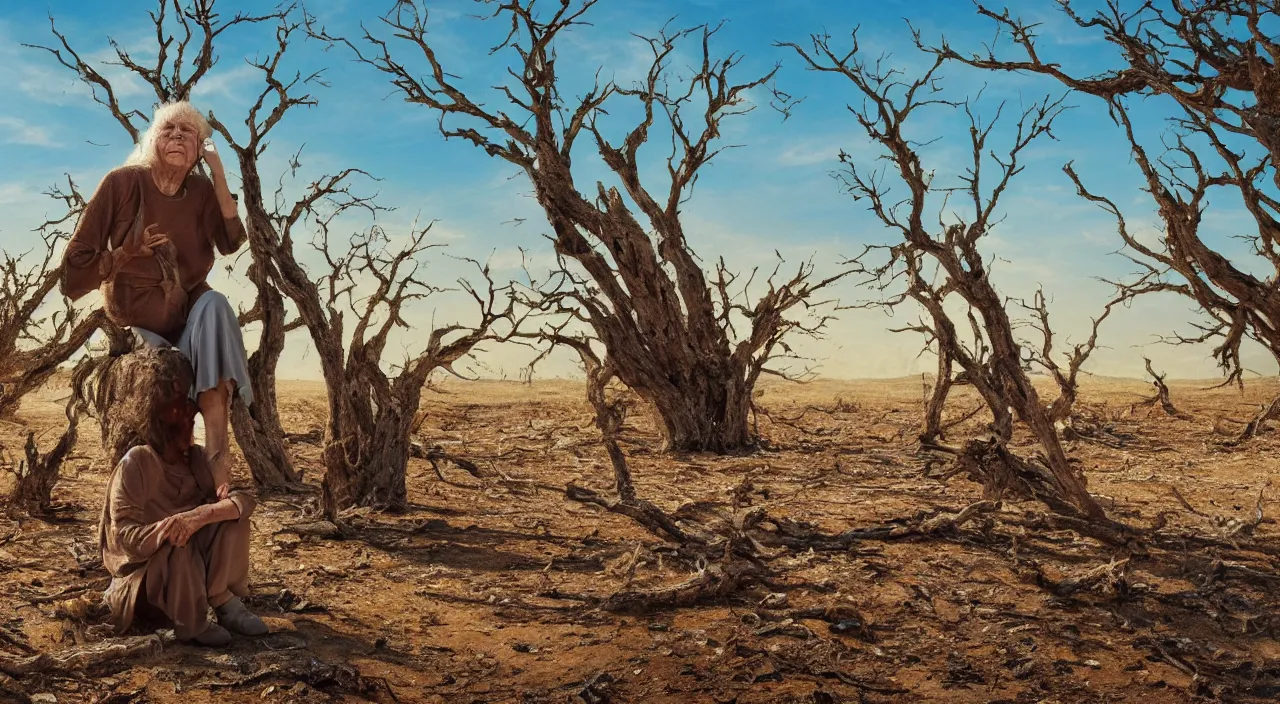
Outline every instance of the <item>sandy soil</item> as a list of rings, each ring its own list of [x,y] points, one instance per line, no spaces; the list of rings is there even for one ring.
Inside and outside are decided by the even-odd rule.
[[[925,538],[860,541],[843,551],[769,549],[772,583],[691,608],[624,616],[599,610],[597,601],[623,588],[649,588],[686,580],[694,570],[638,525],[529,482],[559,487],[571,482],[607,492],[610,473],[579,386],[569,382],[451,384],[423,401],[431,413],[421,439],[477,461],[492,478],[478,480],[451,466],[441,479],[420,459],[409,464],[410,511],[401,515],[356,515],[357,532],[340,540],[299,537],[285,528],[314,515],[315,493],[263,497],[254,521],[252,606],[269,619],[273,634],[219,651],[179,645],[73,675],[0,678],[0,700],[51,702],[593,702],[1102,702],[1277,701],[1280,689],[1280,535],[1271,520],[1230,540],[1231,520],[1251,521],[1261,489],[1273,501],[1280,435],[1271,432],[1241,447],[1224,444],[1228,433],[1280,388],[1274,382],[1254,382],[1245,393],[1174,383],[1173,399],[1190,417],[1169,419],[1156,408],[1129,408],[1149,393],[1143,382],[1090,379],[1081,404],[1107,427],[1116,446],[1076,441],[1068,446],[1115,517],[1146,528],[1165,512],[1162,548],[1136,552],[1107,547],[1067,531],[1035,530],[989,519]],[[765,386],[760,400],[774,420],[760,420],[768,449],[740,457],[660,456],[648,417],[629,419],[625,443],[640,494],[669,511],[728,513],[734,491],[750,479],[750,505],[833,532],[962,508],[981,498],[981,488],[958,477],[945,482],[927,477],[913,442],[921,409],[921,379]],[[68,507],[59,521],[0,519],[0,654],[59,651],[93,640],[102,615],[95,595],[105,582],[93,539],[107,472],[93,426],[87,428],[54,496]],[[322,386],[284,382],[280,406],[290,433],[319,430],[324,411]],[[19,418],[48,440],[63,422],[56,388],[29,400]],[[1062,581],[1126,557],[1124,576],[1073,592]],[[292,448],[310,486],[319,482],[319,447],[302,438]],[[1043,512],[1033,503],[1005,503],[1003,516],[1025,520]],[[0,444],[20,448],[23,427],[0,420]],[[961,389],[950,412],[962,416],[977,400]],[[955,430],[956,440],[978,431],[981,417]]]

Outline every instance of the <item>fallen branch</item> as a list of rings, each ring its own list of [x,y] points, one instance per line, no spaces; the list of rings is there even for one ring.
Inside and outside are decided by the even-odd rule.
[[[465,458],[448,453],[441,446],[437,445],[425,451],[420,444],[414,443],[411,447],[410,456],[428,460],[440,479],[445,481],[438,464],[441,461],[448,461],[462,469],[475,478],[480,479],[484,478],[479,467],[473,462]]]
[[[1127,580],[1128,559],[1115,560],[1095,568],[1077,577],[1071,577],[1058,581],[1046,576],[1038,563],[1032,560],[1019,560],[1019,566],[1023,568],[1034,583],[1060,597],[1068,597],[1083,591],[1094,591],[1111,598],[1122,599],[1130,594],[1130,586]]]
[[[64,600],[70,597],[92,589],[101,589],[105,587],[108,580],[104,579],[87,584],[70,586],[58,592],[53,594],[29,596],[24,598],[27,602],[34,605],[47,603],[51,603]]]
[[[839,551],[847,550],[861,540],[894,540],[933,535],[957,530],[975,519],[999,511],[1000,505],[999,501],[983,500],[970,505],[953,514],[942,513],[930,516],[923,512],[908,520],[904,519],[875,527],[852,529],[836,535],[823,534],[802,523],[786,519],[761,519],[760,524],[773,524],[775,531],[761,535],[759,542],[779,544],[794,550]]]
[[[760,575],[760,567],[749,562],[734,560],[725,565],[714,563],[706,565],[694,577],[681,583],[652,590],[626,590],[617,592],[601,603],[600,608],[606,611],[617,613],[636,614],[689,606],[727,596],[744,584],[756,580]]]
[[[137,657],[148,657],[159,653],[171,638],[155,634],[144,636],[107,641],[88,646],[73,648],[56,653],[46,653],[24,658],[18,658],[0,655],[0,672],[18,678],[34,674],[49,674],[82,672],[92,667],[120,660]]]
[[[592,490],[572,484],[565,487],[565,496],[571,500],[600,506],[611,512],[629,517],[657,536],[665,539],[670,538],[682,544],[694,539],[686,533],[665,513],[648,501],[636,497],[628,501],[616,499],[609,499]]]
[[[1258,436],[1265,427],[1268,421],[1280,418],[1280,396],[1261,406],[1256,414],[1246,425],[1237,438],[1238,443]]]
[[[337,523],[323,520],[289,525],[277,530],[273,535],[284,533],[293,533],[301,537],[335,538],[340,539],[346,536],[343,526]]]

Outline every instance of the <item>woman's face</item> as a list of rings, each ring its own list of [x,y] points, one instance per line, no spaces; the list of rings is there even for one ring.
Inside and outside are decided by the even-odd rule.
[[[198,130],[194,125],[180,120],[172,120],[160,126],[156,149],[161,160],[168,166],[188,171],[193,167],[197,158],[198,144]]]
[[[155,411],[157,415],[152,424],[152,443],[159,449],[171,448],[184,455],[191,448],[193,441],[194,418],[198,412],[198,407],[189,397],[187,388],[177,383]]]

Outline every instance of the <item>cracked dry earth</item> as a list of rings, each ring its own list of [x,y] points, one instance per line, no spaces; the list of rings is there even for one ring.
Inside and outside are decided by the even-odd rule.
[[[572,481],[603,492],[610,488],[609,465],[578,384],[449,383],[423,401],[430,414],[421,439],[479,463],[481,479],[445,464],[442,480],[423,459],[409,463],[410,510],[400,515],[354,514],[342,537],[300,536],[288,527],[314,520],[315,492],[261,497],[253,541],[252,605],[271,625],[273,634],[219,651],[173,644],[103,664],[11,677],[0,674],[0,700],[43,702],[609,702],[1264,702],[1280,698],[1280,534],[1271,520],[1280,433],[1231,447],[1228,434],[1280,386],[1260,381],[1243,393],[1174,383],[1173,400],[1190,417],[1169,419],[1157,407],[1130,408],[1149,393],[1143,382],[1092,380],[1082,390],[1085,439],[1067,445],[1114,516],[1138,528],[1164,524],[1147,547],[1111,548],[1067,531],[1034,527],[1040,506],[1006,501],[998,512],[936,535],[859,541],[841,552],[764,547],[770,584],[745,586],[723,599],[680,609],[624,614],[602,611],[598,601],[622,588],[647,589],[687,580],[697,568],[629,519],[567,500],[558,488]],[[959,477],[939,482],[914,450],[923,383],[915,379],[765,386],[760,399],[766,448],[745,457],[662,456],[649,418],[634,414],[623,437],[640,495],[679,515],[730,514],[735,491],[750,505],[831,533],[957,511],[982,498],[981,488]],[[106,472],[91,422],[54,493],[61,510],[52,520],[0,518],[0,653],[10,660],[102,641],[99,592],[105,581],[93,541]],[[318,482],[323,387],[290,381],[281,385],[281,406],[296,459],[313,491]],[[27,401],[18,419],[50,440],[62,421],[58,387]],[[22,426],[0,420],[0,443],[19,449]],[[960,418],[977,404],[969,390],[959,389],[949,411]],[[1072,580],[1108,564],[1107,578],[1072,587]],[[956,442],[980,430],[980,416],[952,431]]]

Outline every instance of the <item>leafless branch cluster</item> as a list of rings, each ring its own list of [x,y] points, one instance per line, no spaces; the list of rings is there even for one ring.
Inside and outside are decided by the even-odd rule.
[[[475,304],[478,317],[470,324],[455,323],[431,329],[415,352],[388,371],[387,346],[395,329],[412,330],[405,308],[444,290],[423,277],[423,255],[434,246],[426,241],[432,226],[416,227],[399,243],[378,225],[351,236],[343,247],[332,242],[330,234],[335,215],[366,201],[355,199],[313,219],[318,232],[314,246],[327,262],[328,271],[313,284],[288,250],[278,249],[274,260],[287,283],[283,287],[294,300],[316,346],[329,392],[330,416],[326,432],[324,487],[327,513],[333,518],[340,509],[358,505],[398,509],[406,504],[405,474],[421,393],[431,374],[439,369],[460,376],[454,365],[486,341],[508,339],[521,323],[509,287],[495,284],[488,267],[468,258],[485,284],[481,289],[463,277],[456,283]],[[353,324],[348,335],[344,324],[349,313]]]
[[[38,388],[81,348],[104,320],[100,311],[85,315],[67,302],[52,313],[50,297],[57,288],[59,279],[58,260],[61,245],[69,236],[83,209],[84,201],[69,176],[65,187],[54,186],[46,194],[65,205],[66,211],[40,225],[37,230],[42,242],[38,250],[22,253],[7,251],[0,255],[0,417],[13,414],[24,395]]]
[[[1276,159],[1280,149],[1280,46],[1266,26],[1279,9],[1275,2],[1254,0],[1173,0],[1169,4],[1135,3],[1129,8],[1118,0],[1108,0],[1104,8],[1092,13],[1078,11],[1071,2],[1061,2],[1061,10],[1079,29],[1096,33],[1120,50],[1121,66],[1096,76],[1078,77],[1058,63],[1042,57],[1034,24],[980,5],[977,10],[996,24],[999,42],[1011,42],[1020,59],[1001,58],[994,44],[980,53],[961,53],[945,42],[932,50],[938,57],[989,70],[1041,73],[1072,89],[1104,99],[1126,137],[1164,225],[1159,242],[1151,245],[1138,239],[1113,199],[1090,190],[1069,164],[1066,169],[1081,195],[1114,216],[1127,253],[1147,275],[1146,291],[1173,292],[1192,299],[1210,319],[1191,335],[1173,335],[1169,341],[1180,343],[1216,342],[1214,353],[1229,382],[1242,383],[1241,342],[1253,338],[1280,360],[1280,330],[1276,326],[1280,288],[1280,254],[1274,245],[1280,229],[1280,176],[1276,176]],[[1257,228],[1247,236],[1256,254],[1272,269],[1269,275],[1255,275],[1250,267],[1233,261],[1205,241],[1202,225],[1210,194],[1224,191],[1239,196]],[[1132,98],[1151,95],[1169,97],[1177,109],[1161,154],[1153,156],[1140,141],[1127,106]]]
[[[525,0],[498,5],[489,19],[511,26],[505,38],[492,52],[510,55],[509,82],[496,88],[502,107],[489,107],[464,89],[438,56],[428,35],[427,10],[418,2],[400,2],[380,21],[394,41],[367,30],[361,40],[351,42],[312,25],[312,35],[347,48],[361,61],[383,72],[406,99],[439,112],[439,129],[446,138],[462,139],[524,171],[552,228],[558,266],[549,277],[523,292],[526,305],[551,319],[537,335],[543,342],[579,350],[594,343],[605,352],[601,363],[656,409],[668,449],[727,451],[748,447],[755,442],[749,420],[752,390],[761,374],[780,371],[769,367],[791,334],[819,334],[828,318],[801,314],[831,307],[815,295],[849,272],[818,280],[810,263],[798,267],[794,276],[770,276],[764,294],[754,299],[734,289],[737,279],[720,261],[710,281],[687,241],[680,214],[703,169],[729,146],[721,143],[723,122],[755,109],[748,94],[771,80],[776,70],[743,81],[734,77],[743,58],[734,52],[720,57],[711,50],[719,27],[665,28],[654,37],[644,37],[653,58],[645,75],[631,87],[599,79],[579,99],[567,100],[557,68],[557,37],[581,23],[596,0],[563,3],[544,12]],[[573,162],[576,147],[585,135],[621,188],[598,183],[591,189],[577,184]],[[640,178],[642,148],[656,132],[671,135],[665,162],[667,182],[660,189]],[[638,114],[639,120],[615,138],[601,119],[608,111]],[[677,50],[688,43],[696,46],[695,63],[681,80],[672,66]],[[398,57],[406,53],[427,67],[424,76]]]
[[[1133,287],[1123,287],[1095,321],[1089,340],[1072,348],[1064,363],[1055,359],[1047,305],[1042,291],[1022,306],[1032,313],[1029,325],[1042,339],[1033,345],[1018,338],[1007,300],[996,291],[981,243],[999,222],[998,205],[1011,180],[1022,170],[1022,155],[1037,139],[1052,138],[1052,126],[1063,110],[1061,100],[1045,99],[1030,105],[1018,116],[1009,148],[1001,152],[988,143],[1005,106],[1001,105],[991,120],[982,120],[971,102],[955,102],[943,98],[937,76],[944,59],[938,56],[919,77],[909,78],[885,60],[866,60],[855,33],[849,50],[835,50],[828,35],[814,35],[808,47],[787,43],[811,69],[841,76],[852,84],[860,101],[849,109],[868,136],[882,149],[889,166],[875,170],[842,152],[843,182],[855,199],[865,200],[876,217],[901,236],[901,242],[887,248],[889,263],[870,269],[886,296],[883,304],[893,307],[912,300],[924,310],[922,322],[909,328],[923,333],[939,355],[939,372],[922,439],[933,442],[940,433],[941,409],[955,363],[985,401],[992,415],[992,440],[1003,457],[1016,419],[1027,425],[1042,448],[1043,462],[1006,461],[999,463],[1032,494],[1059,510],[1069,510],[1100,519],[1105,512],[1085,488],[1085,478],[1069,463],[1053,422],[1068,415],[1075,399],[1080,368],[1097,345],[1098,327],[1112,309],[1133,296]],[[954,186],[941,185],[919,157],[922,145],[908,137],[910,117],[930,107],[959,111],[967,121],[973,158]],[[1053,403],[1043,403],[1029,373],[1036,366],[1048,371],[1061,389]],[[952,299],[961,305],[965,319],[959,325],[947,305]],[[934,226],[926,223],[936,200],[940,213]],[[973,336],[966,343],[959,329],[966,323]],[[962,459],[975,453],[953,451]],[[972,465],[989,469],[994,465],[977,462]]]
[[[141,63],[114,39],[108,39],[116,57],[109,65],[122,66],[152,89],[159,103],[188,100],[196,86],[219,63],[214,41],[235,26],[281,20],[291,11],[292,6],[277,8],[268,14],[256,15],[241,12],[225,19],[215,10],[216,0],[157,0],[157,10],[149,13],[155,31],[156,53],[152,63]],[[128,134],[133,142],[137,141],[150,116],[147,111],[123,105],[119,97],[119,87],[112,84],[97,67],[84,59],[57,27],[55,19],[50,15],[50,29],[58,43],[53,46],[23,44],[28,47],[48,52],[59,64],[76,74],[90,88],[94,101],[105,107]]]
[[[59,283],[57,259],[61,245],[70,235],[84,208],[84,200],[71,178],[67,177],[66,187],[54,186],[46,192],[66,210],[37,227],[42,243],[40,249],[24,253],[3,253],[0,263],[0,418],[13,414],[24,396],[42,386],[84,346],[106,320],[100,311],[85,314],[64,299],[61,306],[50,313],[51,297]],[[0,465],[15,476],[15,484],[6,502],[9,511],[43,516],[51,508],[53,488],[57,481],[62,463],[76,442],[80,408],[70,403],[67,409],[68,424],[49,453],[41,454],[35,433],[28,431],[22,459],[0,458]]]

